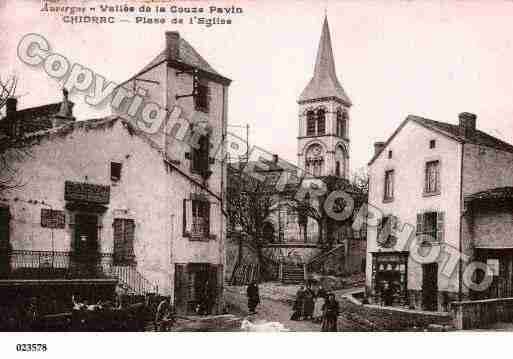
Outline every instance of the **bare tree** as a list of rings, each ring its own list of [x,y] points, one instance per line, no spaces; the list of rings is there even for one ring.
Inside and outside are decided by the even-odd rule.
[[[263,248],[272,239],[266,234],[264,229],[266,224],[274,210],[274,206],[277,202],[277,197],[272,185],[267,181],[262,181],[243,171],[245,163],[229,166],[227,196],[227,211],[229,223],[231,230],[231,238],[239,244],[239,253],[236,267],[242,264],[242,248],[244,244],[256,252],[259,265],[261,278],[266,276],[265,269],[265,258],[263,254]]]
[[[4,109],[9,98],[15,97],[16,93],[18,80],[16,76],[13,75],[6,78],[5,80],[0,77],[0,115]]]
[[[0,131],[0,194],[4,193],[7,190],[17,188],[22,185],[18,175],[18,171],[14,165],[17,162],[21,161],[30,154],[30,153],[25,144],[24,139],[20,136],[13,136],[4,126],[4,132]],[[5,112],[7,102],[9,98],[15,98],[17,89],[18,80],[16,76],[13,75],[6,78],[5,80],[0,77],[0,113]],[[5,117],[2,121],[7,121]]]

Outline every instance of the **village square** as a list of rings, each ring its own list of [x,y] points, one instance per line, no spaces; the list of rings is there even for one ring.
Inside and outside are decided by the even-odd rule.
[[[473,329],[513,329],[513,145],[482,129],[480,116],[464,108],[453,118],[430,118],[408,113],[398,127],[389,126],[380,138],[373,138],[372,155],[363,167],[353,167],[354,144],[353,121],[370,121],[352,116],[353,98],[340,78],[349,68],[338,69],[333,47],[345,44],[332,36],[329,12],[317,19],[316,52],[309,54],[313,67],[305,69],[310,79],[296,96],[297,117],[285,119],[297,149],[295,162],[252,141],[248,124],[231,119],[228,107],[233,79],[217,71],[187,38],[187,31],[161,31],[161,51],[122,82],[112,82],[103,74],[94,74],[87,64],[71,63],[47,37],[31,33],[19,39],[16,49],[20,67],[47,73],[48,81],[62,80],[61,101],[25,107],[21,75],[1,76],[0,80],[0,331],[449,331]],[[71,94],[88,93],[84,106],[108,102],[110,115],[92,118],[77,118]],[[243,12],[241,7],[194,9],[194,13]],[[104,12],[131,11],[108,7]],[[131,46],[137,58],[137,43]],[[274,50],[296,51],[294,47]]]

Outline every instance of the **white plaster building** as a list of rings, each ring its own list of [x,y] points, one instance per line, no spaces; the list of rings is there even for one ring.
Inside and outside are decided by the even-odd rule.
[[[484,294],[474,293],[467,287],[463,278],[470,261],[495,259],[504,269],[494,275],[494,288],[503,285],[503,295],[511,292],[511,218],[511,208],[506,204],[511,193],[503,189],[513,185],[513,146],[476,129],[476,116],[469,113],[461,113],[458,125],[435,121],[415,116],[408,116],[387,141],[375,143],[375,154],[369,164],[369,204],[380,210],[383,216],[379,226],[368,225],[366,283],[367,293],[374,302],[382,302],[385,284],[393,289],[393,303],[418,309],[435,310],[447,310],[450,301],[472,298]],[[469,255],[469,261],[448,267],[448,253],[452,251]],[[405,237],[413,243],[418,238],[423,245],[415,246],[403,245]],[[487,201],[495,208],[492,212],[486,210],[490,205],[485,206],[482,201]],[[439,251],[440,256],[428,256]],[[471,206],[477,201],[481,201],[478,205]],[[419,256],[426,256],[418,261]]]
[[[168,110],[178,105],[189,122],[208,123],[209,135],[201,135],[199,148],[193,148],[187,140],[178,140],[170,128],[175,123],[165,122],[165,127],[151,135],[141,131],[127,112],[128,101],[116,110],[116,114],[106,118],[78,121],[71,118],[58,122],[45,120],[46,126],[32,131],[24,131],[30,155],[14,163],[24,184],[19,188],[2,194],[0,201],[0,227],[7,250],[3,275],[6,285],[20,278],[38,279],[44,271],[47,283],[57,280],[65,284],[67,280],[97,283],[115,278],[122,289],[139,294],[154,292],[171,297],[179,313],[193,313],[206,302],[213,313],[223,309],[223,292],[225,221],[223,211],[226,181],[223,138],[226,133],[227,115],[227,90],[230,80],[220,75],[176,32],[167,32],[165,49],[146,67],[121,86],[128,88],[135,84],[148,92],[147,102],[153,102]],[[23,111],[13,110],[6,120],[20,118],[23,124]],[[198,79],[196,96],[179,97],[193,92],[193,76]],[[42,119],[31,115],[36,123]],[[54,113],[45,117],[55,119]]]

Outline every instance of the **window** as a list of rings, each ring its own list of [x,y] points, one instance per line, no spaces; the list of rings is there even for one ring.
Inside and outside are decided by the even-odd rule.
[[[135,264],[135,257],[133,245],[135,234],[135,223],[133,219],[114,219],[113,228],[114,226],[114,265],[130,265]]]
[[[322,147],[318,144],[312,144],[306,152],[306,159],[305,164],[307,173],[317,177],[321,176],[323,172],[323,163],[324,165],[323,151]]]
[[[392,215],[387,215],[382,218],[379,223],[377,227],[377,244],[382,247],[389,248],[395,245],[397,241],[397,237],[395,235],[396,231],[400,228],[399,220],[396,216]]]
[[[428,212],[417,214],[417,223],[416,232],[417,236],[423,235],[437,242],[443,241],[444,227],[444,212],[436,212]]]
[[[342,112],[339,108],[336,115],[337,119],[336,124],[337,122],[336,133],[338,137],[343,137],[343,138],[347,137],[347,132],[346,134],[347,128],[347,116],[346,112]]]
[[[427,194],[436,194],[440,193],[440,183],[439,164],[439,160],[435,161],[430,161],[426,163],[425,172],[425,185],[424,192]]]
[[[324,135],[325,133],[325,110],[323,109],[319,109],[317,112],[317,135]]]
[[[389,150],[388,153],[388,157],[390,160],[393,156],[393,154],[392,150]]]
[[[393,200],[394,194],[394,170],[389,170],[385,172],[384,195],[384,201],[388,201]]]
[[[209,136],[203,136],[199,139],[197,148],[193,148],[192,155],[192,165],[191,172],[201,174],[202,176],[206,175],[209,168],[209,149],[210,145]]]
[[[336,161],[335,175],[339,177],[340,175],[340,161]]]
[[[207,113],[209,112],[210,95],[209,92],[208,82],[200,79],[200,83],[197,85],[196,94],[194,98],[195,100],[195,110]]]
[[[429,147],[431,149],[435,148],[436,146],[436,141],[434,140],[430,140]]]
[[[206,237],[208,239],[210,232],[210,202],[203,200],[192,200],[192,226],[191,231],[192,237]]]
[[[119,181],[121,178],[122,164],[120,163],[115,162],[111,162],[111,166],[110,170],[111,178],[112,181]]]
[[[307,136],[314,136],[315,134],[316,129],[315,116],[313,111],[308,111],[307,114]]]

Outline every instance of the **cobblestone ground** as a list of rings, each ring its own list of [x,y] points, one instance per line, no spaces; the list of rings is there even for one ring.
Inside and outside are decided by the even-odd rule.
[[[355,304],[346,299],[342,298],[343,295],[355,290],[355,288],[334,291],[340,304],[341,312],[339,319],[339,331],[423,331],[430,324],[447,324],[449,319],[438,320],[418,314],[395,312],[379,309],[366,307]],[[297,286],[285,286],[272,283],[260,285],[261,303],[257,309],[258,313],[247,318],[253,322],[279,322],[292,331],[320,331],[320,325],[309,321],[291,321],[292,305],[294,295],[298,288]],[[247,316],[247,303],[245,293],[245,287],[226,287],[225,300],[229,307],[230,312],[237,315]]]

